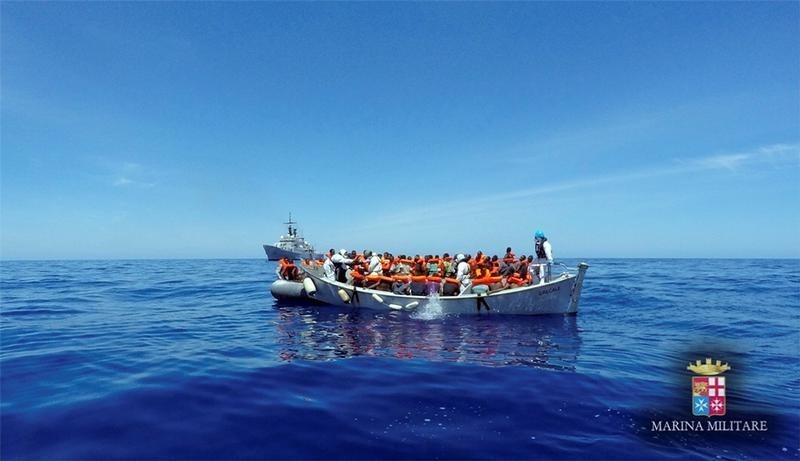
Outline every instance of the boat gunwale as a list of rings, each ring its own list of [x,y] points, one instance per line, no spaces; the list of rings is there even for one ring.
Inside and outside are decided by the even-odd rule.
[[[460,299],[471,299],[493,297],[497,297],[506,294],[514,294],[545,287],[563,282],[577,277],[577,274],[565,273],[557,278],[545,283],[514,288],[509,288],[497,291],[480,294],[473,293],[451,296],[439,296],[440,301]],[[419,295],[407,295],[361,287],[357,287],[334,280],[327,279],[316,274],[301,265],[301,270],[313,279],[318,279],[323,282],[346,290],[354,291],[359,293],[374,294],[381,296],[388,296],[397,297],[402,299],[425,300],[431,296]]]

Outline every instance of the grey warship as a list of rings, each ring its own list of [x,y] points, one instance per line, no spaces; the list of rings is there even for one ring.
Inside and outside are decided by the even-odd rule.
[[[281,258],[286,257],[292,260],[311,259],[317,259],[323,256],[315,251],[313,245],[309,244],[302,236],[298,236],[298,229],[292,226],[298,222],[293,221],[290,213],[288,221],[283,224],[288,225],[288,233],[280,236],[279,240],[273,245],[264,244],[263,247],[269,260],[278,260]]]

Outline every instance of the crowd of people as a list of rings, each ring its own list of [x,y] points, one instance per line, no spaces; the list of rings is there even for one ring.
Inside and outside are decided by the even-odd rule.
[[[553,261],[552,248],[543,231],[537,230],[534,234],[534,254],[516,256],[509,246],[502,257],[489,255],[477,250],[475,255],[459,253],[452,257],[449,253],[438,255],[394,255],[388,252],[380,254],[369,250],[361,252],[330,249],[323,259],[318,261],[304,260],[303,264],[309,266],[321,266],[325,278],[356,286],[387,291],[397,294],[424,295],[435,293],[446,296],[451,296],[469,293],[483,285],[488,292],[542,283],[549,280],[551,265]],[[298,269],[291,260],[285,258],[280,261],[279,275],[282,279],[295,280],[301,278]]]

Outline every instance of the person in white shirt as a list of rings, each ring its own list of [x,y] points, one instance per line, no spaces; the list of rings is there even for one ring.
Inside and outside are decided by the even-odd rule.
[[[347,283],[346,272],[349,264],[353,263],[352,259],[346,257],[347,253],[346,249],[341,249],[338,254],[334,254],[331,258],[331,262],[332,262],[335,268],[335,280],[336,280],[342,283]]]
[[[545,281],[549,281],[550,277],[551,266],[553,262],[552,247],[542,230],[536,230],[534,234],[535,242],[535,246],[536,262],[541,269],[539,272],[540,277]]]
[[[323,264],[324,277],[331,280],[335,280],[335,266],[331,258],[333,257],[335,253],[334,249],[330,249],[326,256],[325,260]]]
[[[471,279],[470,277],[471,269],[467,261],[467,258],[462,254],[458,254],[456,257],[457,264],[456,273],[456,278],[460,284],[460,291],[459,295],[463,294],[466,292],[468,292],[471,287]]]
[[[382,266],[380,258],[370,250],[366,250],[364,254],[365,259],[367,259],[368,266],[367,271],[367,275],[383,275]]]

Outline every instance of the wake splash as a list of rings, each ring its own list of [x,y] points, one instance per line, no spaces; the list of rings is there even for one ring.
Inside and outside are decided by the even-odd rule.
[[[444,318],[443,308],[437,292],[434,292],[428,296],[427,300],[422,303],[410,316],[411,318],[419,320],[432,320]]]

